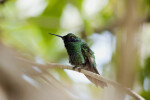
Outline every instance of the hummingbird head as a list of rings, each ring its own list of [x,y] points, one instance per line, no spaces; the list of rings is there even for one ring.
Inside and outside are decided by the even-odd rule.
[[[81,42],[81,39],[74,35],[75,34],[69,33],[67,35],[63,36],[63,39],[65,43],[70,42]]]
[[[68,35],[62,36],[50,33],[49,34],[57,36],[63,39],[64,43],[73,42],[81,42],[81,39],[79,38],[73,34],[71,33],[66,34]]]

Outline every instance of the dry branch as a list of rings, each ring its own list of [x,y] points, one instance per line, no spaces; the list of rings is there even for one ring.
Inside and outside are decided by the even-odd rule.
[[[99,75],[89,71],[82,69],[81,69],[80,73],[82,73],[98,80],[100,80],[107,83],[108,84],[112,85],[113,86],[117,89],[119,89],[123,91],[129,95],[133,97],[137,100],[146,100],[144,98],[135,92],[128,88],[126,88],[122,86],[118,83],[114,81],[107,79]],[[31,65],[32,65],[36,66],[42,70],[44,70],[50,68],[57,68],[66,69],[73,70],[72,68],[74,66],[65,65],[54,63],[40,64],[33,62],[30,61],[22,58],[18,58],[18,59],[27,63]],[[73,71],[77,71],[78,73],[78,69],[76,69]]]

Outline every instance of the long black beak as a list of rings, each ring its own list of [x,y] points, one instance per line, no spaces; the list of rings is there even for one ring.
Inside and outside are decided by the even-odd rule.
[[[61,38],[63,38],[63,36],[57,35],[52,33],[48,33],[48,34],[57,36]]]

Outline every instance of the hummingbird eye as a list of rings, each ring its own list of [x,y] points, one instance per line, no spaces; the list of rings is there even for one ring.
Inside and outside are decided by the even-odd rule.
[[[74,39],[73,35],[71,38],[72,39]]]
[[[72,36],[71,35],[70,40],[73,42],[75,42],[75,38]]]

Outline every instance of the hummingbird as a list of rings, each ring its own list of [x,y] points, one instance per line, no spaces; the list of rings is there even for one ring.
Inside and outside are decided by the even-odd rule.
[[[88,45],[75,35],[71,33],[66,34],[68,35],[62,36],[51,33],[48,34],[53,35],[54,35],[61,38],[63,40],[65,48],[66,48],[69,58],[69,63],[72,65],[74,65],[73,69],[78,68],[76,67],[81,68],[82,68],[89,71],[93,72],[97,74],[99,74],[98,69],[97,71],[96,65],[94,53],[89,47]],[[98,80],[95,79],[87,75],[85,75],[89,80],[97,86],[103,87],[101,88],[107,87],[107,84],[105,82]]]

